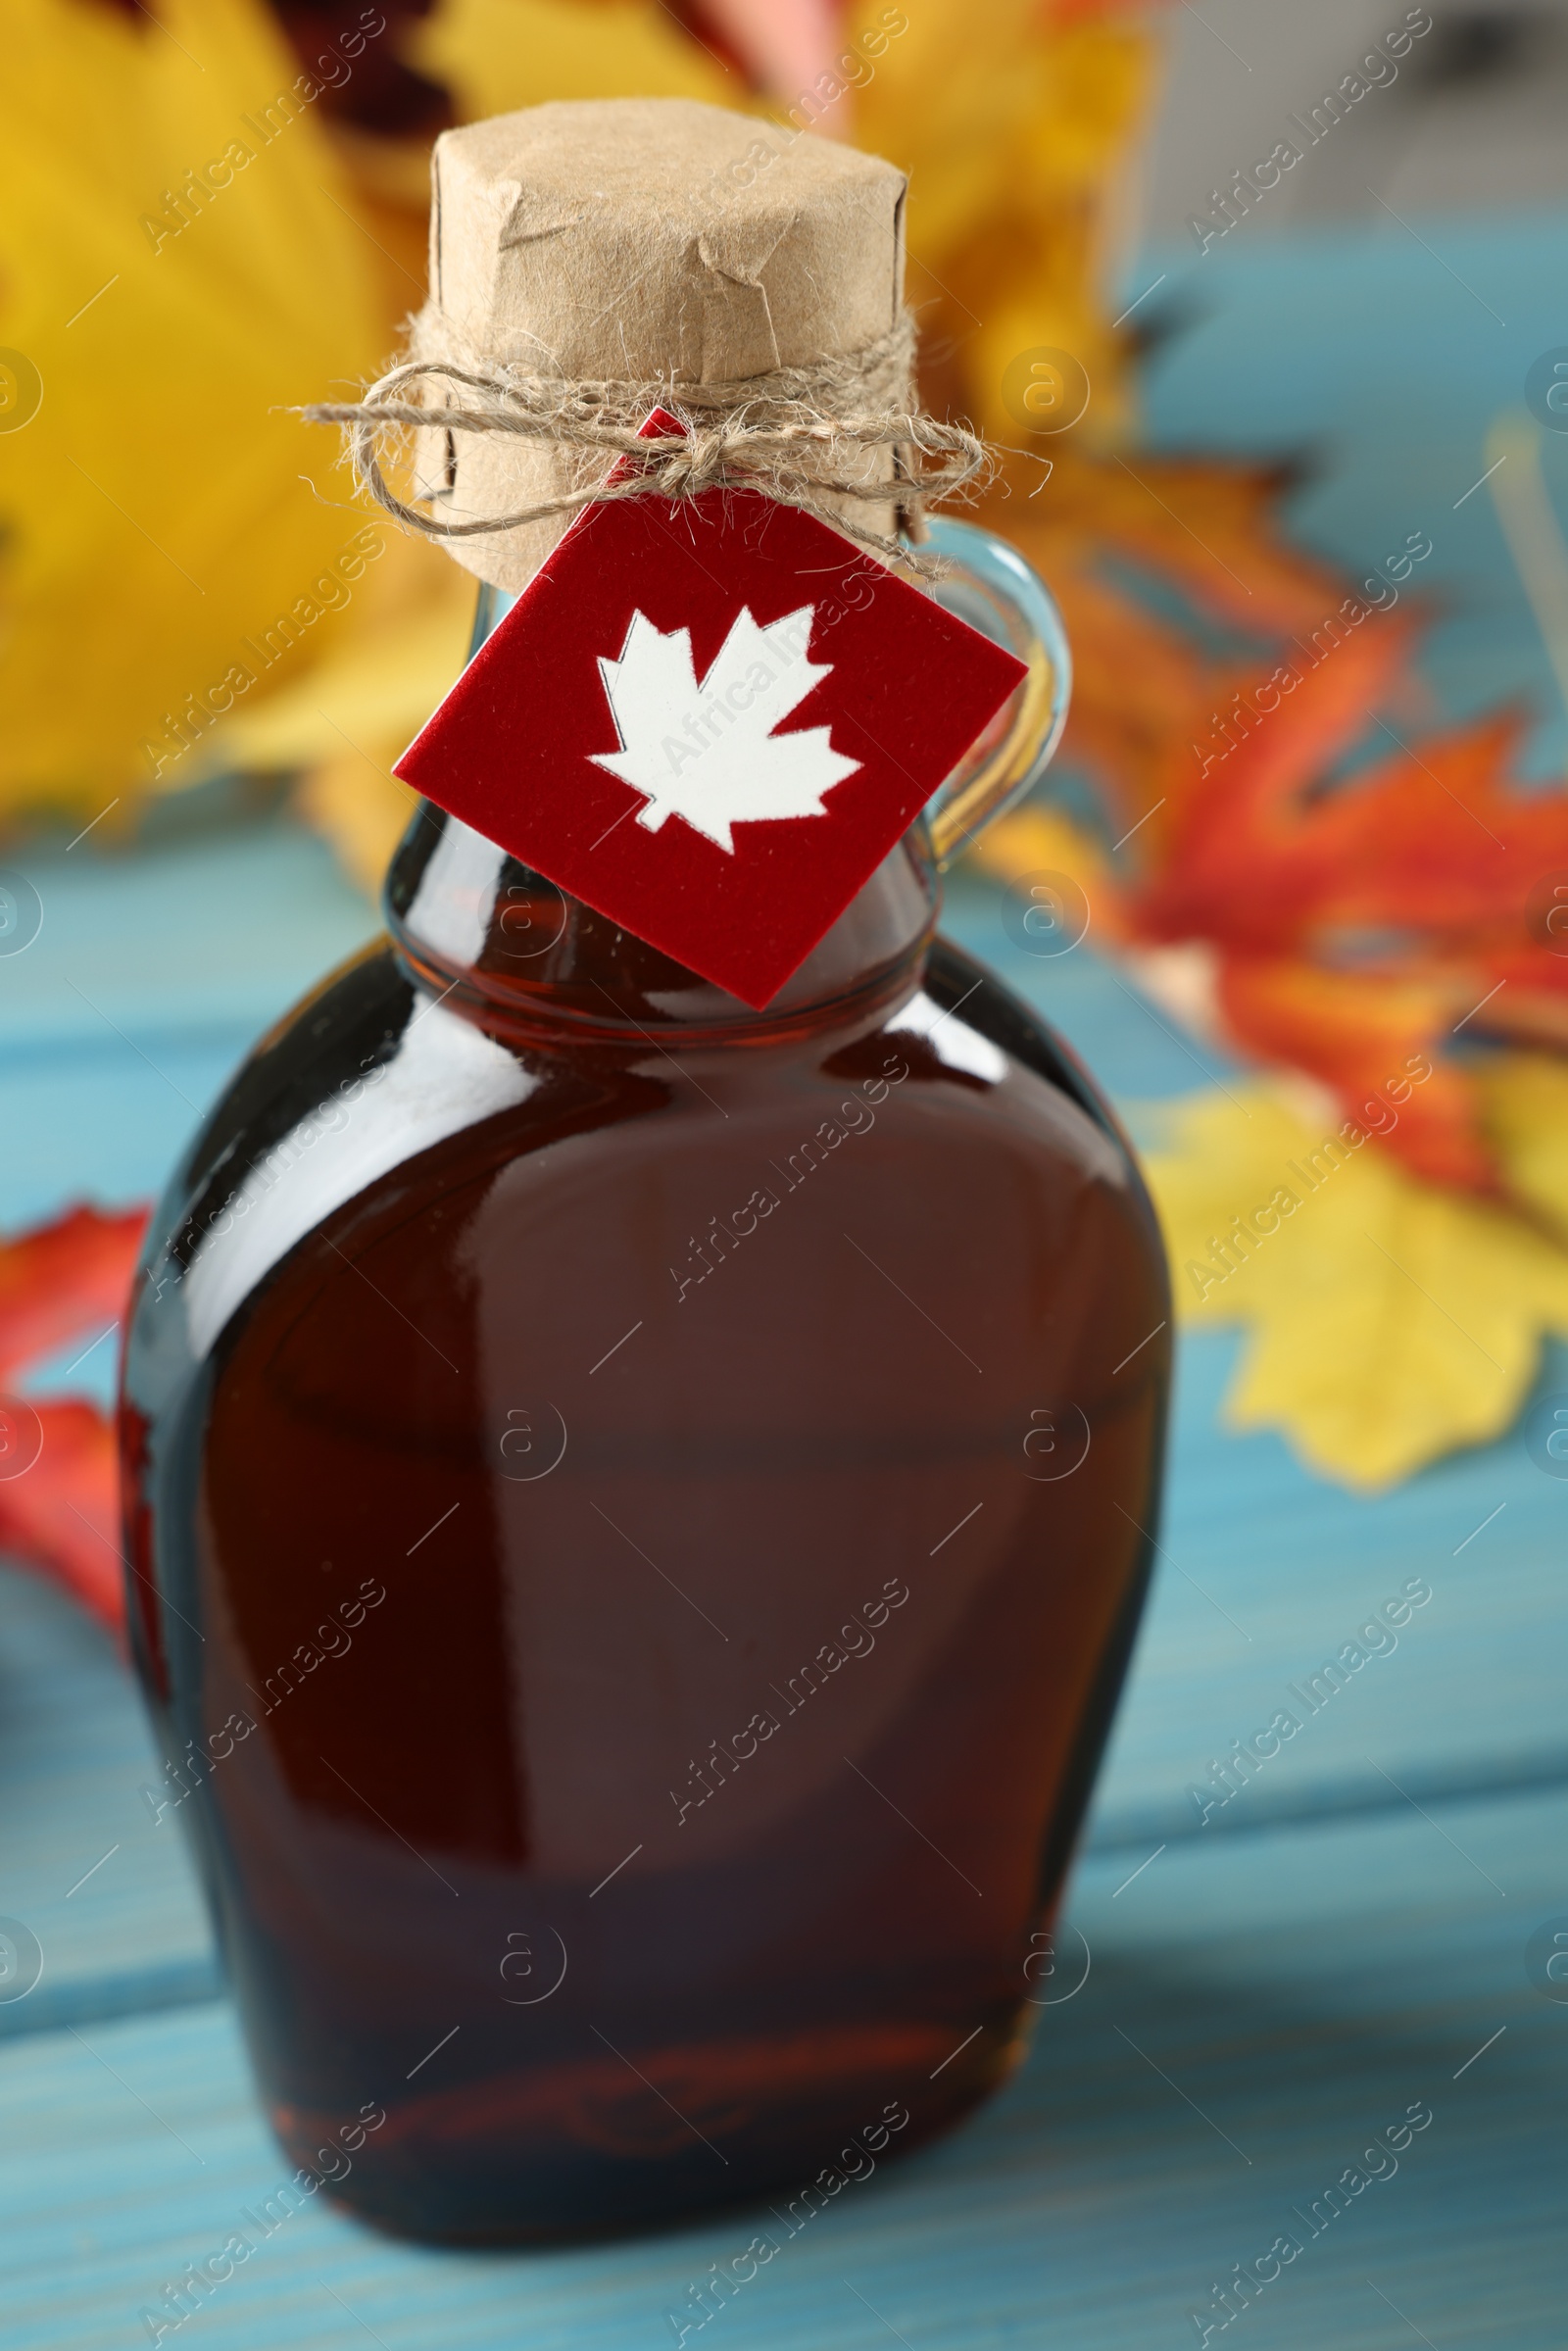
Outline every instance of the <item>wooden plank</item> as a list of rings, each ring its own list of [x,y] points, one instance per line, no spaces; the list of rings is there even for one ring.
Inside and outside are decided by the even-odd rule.
[[[1190,1336],[1181,1347],[1181,1392],[1169,1504],[1153,1599],[1097,1807],[1097,1835],[1124,1843],[1154,1835],[1216,1834],[1278,1819],[1398,1800],[1367,1756],[1417,1795],[1568,1778],[1560,1695],[1568,1676],[1568,1596],[1560,1573],[1568,1489],[1538,1471],[1518,1435],[1434,1467],[1401,1491],[1370,1503],[1308,1476],[1273,1436],[1230,1438],[1215,1425],[1235,1343]],[[1208,1769],[1269,1725],[1282,1708],[1301,1726],[1203,1825],[1194,1787],[1224,1796]],[[1375,1614],[1413,1581],[1432,1595],[1401,1627],[1379,1627]],[[1320,1669],[1337,1659],[1347,1686],[1332,1692]]]
[[[0,2150],[0,2214],[13,2254],[0,2341],[50,2351],[132,2341],[168,2283],[244,2231],[257,2248],[187,2323],[208,2351],[344,2345],[370,2331],[386,2346],[604,2347],[673,2340],[667,2319],[708,2272],[766,2232],[779,2251],[687,2346],[819,2344],[867,2351],[892,2330],[917,2351],[1058,2340],[1100,2351],[1199,2340],[1190,2311],[1212,2311],[1210,2288],[1288,2232],[1301,2248],[1236,2324],[1258,2349],[1333,2342],[1350,2351],[1389,2351],[1417,2329],[1433,2344],[1536,2351],[1561,2334],[1560,2239],[1568,2158],[1557,2117],[1568,2065],[1568,2013],[1531,1988],[1521,1960],[1528,1934],[1564,1901],[1560,1864],[1568,1799],[1557,1795],[1449,1808],[1437,1828],[1415,1814],[1172,1849],[1131,1884],[1108,1858],[1080,1872],[1061,1963],[1076,1976],[1080,1934],[1093,1961],[1079,1992],[1047,2008],[1028,2068],[998,2101],[948,2141],[851,2186],[793,2236],[761,2206],[635,2243],[513,2257],[437,2254],[382,2241],[313,2200],[267,2238],[247,2222],[286,2176],[252,2105],[228,2010],[220,2005],[12,2042],[0,2052],[7,2129]],[[1414,2101],[1433,2115],[1391,2171],[1312,2230],[1312,2205]]]
[[[81,1200],[111,1208],[156,1199],[180,1149],[257,1033],[248,1026],[219,1026],[204,1035],[155,1033],[54,1042],[36,1053],[0,1053],[0,1077],[10,1128],[0,1179],[0,1225],[12,1230],[41,1220]]]
[[[33,883],[43,906],[42,928],[25,951],[0,958],[0,1033],[8,1055],[24,1041],[56,1045],[110,1035],[105,1015],[130,1035],[264,1023],[378,926],[366,898],[346,881],[325,843],[296,825],[274,818],[173,839],[135,853],[104,855],[88,841],[70,854],[19,851],[15,860]]]
[[[160,1782],[146,1720],[122,1663],[108,1638],[72,1605],[30,1577],[0,1570],[0,1789],[5,1793],[0,1909],[28,1927],[43,1950],[44,1973],[35,1990],[20,2001],[0,2004],[0,2037],[215,1995],[219,1983],[208,1921],[175,1824],[156,1821],[140,1790]]]
[[[1384,1773],[1416,1797],[1564,1776],[1560,1690],[1568,1658],[1568,1596],[1557,1569],[1568,1489],[1537,1473],[1516,1439],[1456,1458],[1373,1505],[1309,1478],[1273,1437],[1230,1438],[1215,1425],[1234,1342],[1206,1333],[1184,1341],[1169,1510],[1153,1599],[1095,1814],[1095,1839],[1134,1855],[1180,1835],[1217,1836],[1402,1798]],[[246,833],[113,866],[63,868],[47,892],[54,925],[15,967],[53,944],[0,1053],[34,1207],[85,1190],[111,1200],[155,1188],[205,1101],[250,1038],[352,941],[366,911],[301,836]],[[92,1633],[63,1604],[18,1582],[0,1609],[0,1781],[26,1791],[12,1828],[9,1908],[44,1940],[50,1971],[35,1999],[0,2013],[0,2032],[123,2010],[128,2002],[210,1996],[214,1981],[208,1938],[171,1822],[155,1830],[138,1788],[156,1777],[135,1699]],[[1014,947],[991,886],[966,880],[952,898],[953,929],[1045,1009],[1112,1083],[1169,1092],[1194,1074],[1158,1020],[1086,954],[1042,963]],[[1229,1748],[1268,1724],[1292,1684],[1314,1672],[1412,1575],[1429,1582],[1434,1599],[1237,1796],[1201,1823],[1189,1790]],[[204,1032],[170,1026],[193,969],[220,950],[228,975],[222,1019]],[[70,995],[72,957],[92,939],[91,989],[119,968],[131,975],[112,1004],[122,1039]],[[106,1394],[113,1353],[107,1346],[67,1386],[94,1374]],[[74,1894],[74,1880],[119,1846]]]
[[[116,1202],[157,1193],[182,1142],[251,1042],[306,989],[376,928],[372,909],[342,878],[325,845],[294,827],[275,821],[172,843],[133,857],[100,855],[88,841],[68,856],[19,853],[15,860],[33,882],[43,906],[42,929],[24,952],[0,958],[0,1079],[7,1106],[7,1149],[0,1166],[0,1225],[32,1220],[78,1197]]]

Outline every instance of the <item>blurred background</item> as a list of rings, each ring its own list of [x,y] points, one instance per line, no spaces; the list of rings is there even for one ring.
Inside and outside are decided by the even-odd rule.
[[[374,379],[423,298],[428,148],[444,125],[555,98],[679,93],[861,143],[906,169],[925,404],[975,420],[1005,452],[977,518],[1020,546],[1060,600],[1077,663],[1072,725],[1047,785],[949,876],[946,922],[1084,1054],[1140,1145],[1169,1247],[1182,1349],[1171,1487],[1155,1592],[1070,1900],[1094,1981],[1043,2002],[1042,2058],[972,2130],[887,2193],[880,2309],[920,2341],[1017,2341],[1049,2302],[1106,2346],[1223,2324],[1207,2292],[1413,2096],[1446,2102],[1396,2188],[1381,2187],[1253,2321],[1258,2343],[1538,2345],[1560,2336],[1561,2135],[1540,2095],[1562,2002],[1563,1520],[1568,1445],[1568,4],[1408,7],[1396,0],[9,0],[0,114],[0,1783],[9,1794],[2,1894],[47,1960],[23,1998],[0,1918],[0,2058],[12,2113],[0,2195],[30,2214],[25,2343],[124,2340],[159,2264],[176,2277],[273,2178],[178,1841],[138,1792],[156,1771],[119,1644],[122,1566],[110,1421],[118,1324],[149,1199],[254,1038],[375,928],[378,879],[411,804],[389,768],[462,665],[475,584],[360,502],[333,438],[293,412]],[[203,2326],[214,2341],[306,2340],[368,2308],[378,2340],[621,2340],[720,2250],[593,2253],[539,2273],[424,2268],[318,2213]],[[1331,1655],[1356,1678],[1297,1744],[1218,1801],[1225,1758]],[[803,2252],[777,2294],[779,2342],[822,2333],[839,2256]],[[1347,1637],[1413,1579],[1428,1592],[1391,1662]]]
[[[1374,223],[1379,200],[1401,211],[1447,213],[1548,207],[1562,198],[1567,171],[1559,134],[1568,83],[1568,13],[1554,0],[1485,4],[1431,12],[1434,25],[1401,61],[1400,86],[1379,94],[1394,103],[1352,114],[1332,171],[1286,180],[1268,225],[1271,232],[1322,223]],[[1287,116],[1338,86],[1348,60],[1399,24],[1403,11],[1366,6],[1363,0],[1326,0],[1309,10],[1218,0],[1200,15],[1184,9],[1170,28],[1164,85],[1154,115],[1138,230],[1145,240],[1180,237],[1195,200],[1232,171],[1241,151],[1263,153]]]
[[[1020,545],[1062,602],[1078,667],[1071,730],[1047,790],[979,846],[949,904],[1079,1038],[1145,1143],[1188,1318],[1241,1326],[1228,1425],[1275,1428],[1313,1471],[1371,1492],[1519,1421],[1568,1322],[1568,560],[1560,530],[1568,359],[1560,309],[1568,10],[1556,5],[1408,8],[1093,0],[388,0],[385,8],[227,0],[24,0],[15,12],[0,173],[0,992],[21,1093],[0,1215],[24,1229],[79,1196],[120,1214],[106,1271],[89,1275],[77,1241],[49,1257],[54,1323],[81,1318],[58,1285],[74,1263],[95,1311],[186,1126],[257,1025],[364,930],[410,799],[389,768],[461,666],[474,589],[436,548],[363,509],[334,439],[295,412],[373,378],[423,297],[429,146],[444,125],[557,96],[685,94],[864,143],[909,171],[909,275],[927,405],[976,420],[1006,453],[979,517]],[[81,1523],[108,1526],[107,1457],[90,1388],[56,1393],[59,1359],[11,1384],[79,1435],[65,1522],[46,1473],[0,1489],[8,1539],[117,1605]],[[1352,1168],[1300,1243],[1227,1256],[1224,1235],[1293,1159],[1336,1134]]]

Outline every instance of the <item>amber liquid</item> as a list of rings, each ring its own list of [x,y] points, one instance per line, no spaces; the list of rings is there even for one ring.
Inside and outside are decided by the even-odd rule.
[[[1007,2075],[1046,1986],[1040,1941],[1077,1830],[1136,1625],[1154,1527],[1167,1364],[1165,1273],[1146,1198],[1102,1106],[1032,1016],[909,914],[910,870],[850,944],[848,977],[759,1020],[509,864],[489,872],[427,811],[394,870],[394,939],[344,969],[257,1050],[175,1177],[152,1244],[126,1369],[127,1511],[139,1653],[204,1871],[264,2097],[289,2155],[372,2221],[428,2239],[505,2243],[634,2226],[766,2192],[779,2207],[874,2125],[891,2154],[952,2123]],[[387,2117],[350,2157],[334,2152],[367,2107]]]

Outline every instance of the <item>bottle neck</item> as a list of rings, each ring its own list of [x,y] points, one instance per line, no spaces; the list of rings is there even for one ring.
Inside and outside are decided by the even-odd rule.
[[[400,954],[420,979],[485,1024],[502,1028],[658,1033],[661,1037],[718,1031],[737,1042],[853,1021],[914,989],[938,915],[939,882],[922,821],[906,835],[761,1014],[537,874],[466,824],[422,801],[388,868],[385,918]],[[486,585],[480,591],[470,657],[510,609],[514,599]]]

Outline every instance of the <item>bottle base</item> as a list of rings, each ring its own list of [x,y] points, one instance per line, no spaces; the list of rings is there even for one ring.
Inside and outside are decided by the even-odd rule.
[[[710,2050],[710,2091],[696,2095],[687,2068],[682,2111],[627,2071],[635,2102],[614,2085],[613,2109],[576,2068],[573,2079],[501,2078],[396,2111],[345,2177],[319,2180],[336,2207],[386,2235],[466,2250],[546,2248],[677,2229],[747,2205],[764,2207],[763,2234],[776,2252],[849,2188],[867,2181],[883,2165],[953,2130],[1009,2078],[1024,2054],[1025,2034],[1010,2024],[983,2027],[956,2064],[950,2058],[963,2028],[896,2032],[898,2062],[863,2067],[847,2082],[841,2059],[835,2083],[811,2082],[811,2050],[799,2043],[770,2051],[771,2094],[753,2103],[744,2086],[760,2052]],[[294,2159],[312,2170],[307,2118],[297,2109],[273,2114],[274,2129]],[[569,2099],[573,2129],[538,2130],[546,2097],[559,2113]]]

